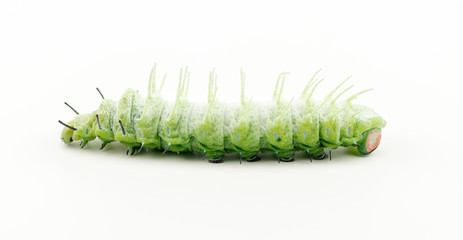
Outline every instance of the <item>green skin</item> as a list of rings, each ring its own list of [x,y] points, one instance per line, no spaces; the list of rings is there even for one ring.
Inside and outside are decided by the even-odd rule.
[[[192,149],[190,142],[189,125],[189,118],[192,108],[192,104],[188,103],[186,99],[180,99],[177,106],[168,106],[164,111],[160,121],[159,130],[159,135],[162,140],[162,148],[165,149],[169,148],[170,151],[175,152],[190,152]]]
[[[141,142],[146,148],[151,149],[161,150],[161,139],[158,133],[158,126],[160,122],[161,116],[164,110],[166,103],[158,94],[150,96],[146,99],[145,103],[141,117],[135,120],[136,124],[136,130],[137,142]]]
[[[209,158],[220,158],[224,155],[225,151],[224,144],[224,126],[225,106],[217,102],[213,102],[206,107],[204,112],[197,114],[193,114],[190,118],[190,127],[192,135],[192,150],[198,152],[204,152],[205,156]]]
[[[136,90],[131,89],[127,89],[123,95],[120,101],[115,115],[113,121],[112,129],[114,133],[114,139],[122,143],[130,148],[137,147],[141,146],[141,142],[137,142],[137,138],[135,124],[135,120],[141,116],[143,107],[143,101],[140,93]],[[119,123],[120,120],[125,131],[125,134]]]
[[[261,142],[261,147],[264,152],[275,152],[279,157],[286,158],[291,158],[294,154],[295,150],[293,140],[293,128],[291,110],[290,105],[286,102],[276,102],[273,107],[271,107],[269,116],[266,117],[264,125],[265,127],[264,141]]]
[[[114,122],[114,116],[117,110],[117,104],[114,100],[104,99],[101,103],[99,108],[96,112],[98,115],[101,127],[101,131],[95,116],[95,120],[93,123],[93,130],[96,136],[103,142],[103,146],[111,142],[115,141],[114,134],[113,129],[112,131],[112,126]]]
[[[93,123],[95,122],[96,116],[96,111],[90,114],[89,113],[85,114],[80,114],[75,117],[73,121],[73,125],[77,130],[73,132],[72,139],[76,141],[81,140],[82,142],[81,148],[82,147],[83,148],[90,141],[94,140],[96,137],[93,127]]]
[[[268,117],[264,123],[268,130],[260,136],[260,127],[258,115],[252,114],[247,107],[239,109],[227,127],[224,126],[225,107],[221,105],[206,108],[200,118],[188,117],[192,109],[191,104],[187,103],[185,109],[180,116],[173,114],[169,114],[170,106],[154,114],[139,114],[139,119],[134,119],[135,114],[131,115],[127,104],[123,104],[125,111],[115,110],[115,102],[108,100],[104,100],[99,109],[91,114],[79,114],[67,124],[78,129],[74,131],[65,127],[62,132],[61,137],[65,143],[81,140],[84,145],[97,137],[105,144],[114,141],[119,141],[130,148],[139,146],[143,143],[146,148],[159,150],[167,148],[168,143],[172,143],[168,151],[177,152],[189,152],[194,151],[203,153],[210,158],[220,157],[227,153],[239,153],[245,158],[255,155],[259,152],[278,152],[280,157],[291,157],[295,151],[309,151],[312,157],[317,157],[324,148],[330,147],[334,149],[340,146],[346,147],[360,145],[364,150],[368,131],[384,128],[385,123],[381,117],[371,112],[369,117],[352,117],[343,124],[339,124],[339,118],[330,116],[323,118],[316,114],[309,115],[305,118],[301,116],[291,116],[291,112],[283,108],[273,108],[273,118]],[[122,133],[116,117],[111,121],[111,116],[118,116],[133,116],[130,118],[121,118],[126,134]],[[96,119],[98,113],[102,130],[99,129]],[[134,92],[125,92],[133,98]],[[249,108],[254,110],[258,107],[254,105]],[[360,147],[359,152],[366,154]],[[136,136],[141,132],[143,137]],[[224,134],[226,128],[228,130],[228,134]],[[155,130],[158,124],[159,132]],[[291,124],[294,118],[295,124]],[[357,108],[364,107],[356,105]],[[127,99],[128,95],[122,98]]]
[[[229,127],[229,138],[230,144],[229,148],[231,148],[228,152],[230,153],[235,152],[239,154],[244,158],[249,158],[259,153],[260,147],[261,138],[259,128],[260,125],[259,120],[259,114],[253,114],[255,113],[259,113],[259,109],[257,105],[252,104],[251,101],[245,101],[242,105],[238,110],[237,114],[234,114],[235,117],[230,120]]]
[[[342,124],[342,120],[339,115],[340,114],[334,114],[333,111],[335,111],[330,109],[325,115],[321,114],[320,127],[320,135],[321,141],[323,146],[328,147],[334,149],[341,145],[342,143],[340,137]],[[337,108],[334,110],[338,110]]]
[[[320,105],[306,99],[299,105],[293,104],[277,99],[264,116],[259,105],[254,104],[250,101],[243,101],[238,108],[230,109],[215,100],[215,96],[210,95],[209,104],[203,107],[193,106],[186,98],[184,89],[179,89],[183,94],[179,94],[174,105],[169,105],[157,94],[149,95],[144,103],[138,91],[129,88],[118,103],[106,99],[101,102],[99,109],[91,113],[78,115],[68,123],[75,131],[66,127],[62,130],[61,137],[65,143],[81,140],[83,148],[90,141],[97,137],[103,142],[103,146],[113,141],[119,141],[132,150],[136,149],[143,145],[145,148],[158,150],[167,149],[172,152],[199,152],[211,159],[221,159],[225,153],[236,153],[245,158],[254,156],[260,152],[273,152],[282,158],[292,158],[296,151],[306,151],[316,158],[325,155],[323,148],[331,148],[356,146],[361,154],[369,154],[367,147],[367,139],[372,131],[379,130],[385,126],[386,122],[370,108],[364,106],[351,104],[350,100],[337,104],[331,103],[320,109]],[[125,135],[119,123],[119,119],[124,127]],[[98,113],[101,129],[96,119]]]
[[[303,110],[297,115],[295,115],[295,129],[296,129],[294,137],[295,145],[296,150],[301,151],[305,151],[311,154],[312,157],[317,158],[321,157],[325,153],[323,151],[324,147],[321,145],[320,138],[320,118],[318,114],[313,114],[316,107],[316,105],[312,103],[307,104],[303,104],[300,106]]]
[[[70,143],[74,141],[73,137],[74,133],[74,130],[70,129],[71,128],[64,127],[61,133],[61,140],[65,143]],[[67,122],[67,125],[71,126],[75,126],[74,121],[75,120],[70,120],[72,121]]]

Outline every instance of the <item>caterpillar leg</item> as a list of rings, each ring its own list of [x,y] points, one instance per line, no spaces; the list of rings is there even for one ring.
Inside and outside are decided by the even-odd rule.
[[[223,156],[214,156],[216,157],[212,157],[208,159],[208,162],[211,163],[223,163]]]
[[[129,155],[130,152],[130,156],[133,156],[137,151],[140,147],[134,146],[129,146],[127,150],[126,155]]]
[[[328,157],[328,156],[323,150],[320,154],[315,156],[316,155],[311,156],[314,158],[312,159],[318,160],[322,160]]]
[[[255,155],[253,155],[246,158],[247,162],[251,162],[260,160],[260,158],[258,158],[257,154]],[[242,164],[243,156],[242,157],[242,152],[239,152],[240,160],[240,164]],[[256,160],[253,160],[254,159]]]
[[[283,162],[291,162],[295,160],[293,156],[286,156],[284,157],[280,157],[280,160]]]
[[[260,160],[261,159],[257,154],[252,156],[251,156],[247,158],[246,159],[247,162],[255,162]]]
[[[80,147],[83,148],[87,145],[88,141],[86,140],[82,140],[80,144]]]
[[[105,149],[103,148],[110,142],[103,141],[101,146],[99,150]]]
[[[374,151],[378,146],[381,140],[381,135],[382,137],[381,130],[377,128],[376,129],[372,129],[367,131],[364,138],[360,141],[358,142],[354,142],[354,145],[357,146],[357,150],[363,155],[367,155]]]
[[[322,160],[326,158],[327,158],[328,155],[324,152],[324,148],[322,147],[314,149],[313,149],[309,151],[308,149],[307,152],[309,154],[309,158],[311,159],[318,160]]]
[[[280,156],[279,152],[277,151],[276,150],[276,154],[278,161],[279,164],[281,162],[279,161],[286,162],[291,162],[295,160],[294,158],[294,154],[289,153],[285,153],[285,155],[284,156]]]
[[[144,147],[144,143],[142,143],[142,144],[139,148],[137,152],[140,152]]]

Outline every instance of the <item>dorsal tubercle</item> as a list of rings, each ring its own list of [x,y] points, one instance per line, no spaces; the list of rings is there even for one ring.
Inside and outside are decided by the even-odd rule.
[[[282,95],[285,80],[285,76],[290,73],[288,72],[284,72],[279,74],[277,82],[275,86],[275,88],[273,96],[274,101],[276,101],[278,105],[279,104],[281,99],[281,93]],[[281,85],[280,83],[281,81]]]

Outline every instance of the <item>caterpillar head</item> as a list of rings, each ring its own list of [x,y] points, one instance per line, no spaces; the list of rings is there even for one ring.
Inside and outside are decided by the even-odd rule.
[[[381,129],[377,128],[372,129],[368,130],[363,134],[363,138],[359,141],[356,144],[358,150],[361,154],[365,155],[369,154],[375,150],[378,146],[381,140]]]
[[[73,141],[73,137],[72,139],[75,130],[77,129],[73,127],[74,125],[74,120],[72,120],[65,124],[59,120],[59,122],[64,125],[63,129],[61,133],[61,138],[64,143],[70,143]]]

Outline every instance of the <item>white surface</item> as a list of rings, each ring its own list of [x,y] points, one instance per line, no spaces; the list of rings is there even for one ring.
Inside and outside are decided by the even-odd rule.
[[[0,6],[0,23],[1,135],[2,156],[0,162],[0,239],[308,239],[461,239],[463,184],[461,147],[463,40],[461,5],[458,1],[392,1],[377,3],[366,1],[328,1],[322,3],[230,1],[226,3],[196,1],[176,2],[55,1],[1,1]],[[159,73],[169,73],[163,95],[168,99],[174,98],[179,68],[188,64],[191,70],[191,100],[206,101],[209,69],[215,67],[219,75],[219,98],[226,101],[239,100],[239,68],[243,67],[247,75],[247,95],[259,100],[270,99],[278,72],[290,71],[283,94],[286,99],[299,95],[310,75],[321,66],[325,79],[316,96],[323,96],[339,82],[352,73],[356,91],[372,87],[376,90],[359,98],[357,102],[371,106],[388,121],[380,147],[369,157],[358,157],[349,150],[340,149],[333,151],[333,161],[318,161],[311,164],[300,155],[295,163],[278,164],[272,156],[266,156],[262,162],[239,164],[236,157],[227,157],[225,164],[213,165],[201,160],[199,156],[178,156],[174,154],[145,153],[127,158],[121,144],[112,144],[103,152],[98,151],[99,143],[93,142],[82,151],[76,143],[66,147],[59,139],[61,127],[56,120],[70,120],[74,114],[62,104],[66,100],[82,113],[97,109],[100,99],[94,87],[99,87],[107,98],[118,99],[126,88],[133,87],[145,93],[149,70],[154,61],[158,62]]]

